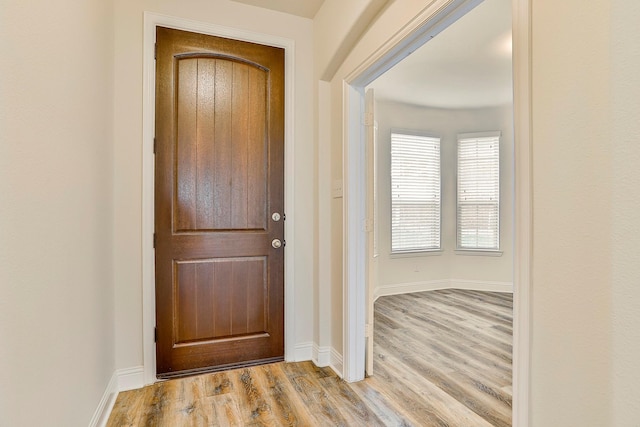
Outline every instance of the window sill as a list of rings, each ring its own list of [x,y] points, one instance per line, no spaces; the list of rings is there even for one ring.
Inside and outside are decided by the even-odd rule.
[[[427,250],[423,251],[405,252],[401,252],[391,253],[390,256],[391,259],[400,258],[408,258],[428,256],[438,256],[442,255],[444,251],[441,249],[436,250]]]
[[[503,251],[497,250],[484,250],[464,249],[456,249],[455,252],[456,255],[471,256],[482,256],[499,257],[503,255]]]

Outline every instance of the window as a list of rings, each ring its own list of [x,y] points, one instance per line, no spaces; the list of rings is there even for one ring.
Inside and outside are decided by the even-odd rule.
[[[500,132],[489,132],[487,133],[465,134],[458,135],[457,162],[457,249],[499,251],[499,214],[500,208],[499,197],[500,189],[499,152]]]
[[[391,222],[392,240],[391,249],[392,253],[427,251],[440,249],[441,197],[440,156],[440,138],[412,134],[391,132]]]

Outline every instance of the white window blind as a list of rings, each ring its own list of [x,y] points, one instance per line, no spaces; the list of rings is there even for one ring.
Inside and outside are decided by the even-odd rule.
[[[457,249],[488,250],[499,250],[500,175],[499,158],[500,132],[495,132],[477,134],[463,134],[458,136],[457,201]]]
[[[441,195],[440,160],[440,138],[392,132],[391,137],[391,209],[392,253],[434,250],[440,248]]]

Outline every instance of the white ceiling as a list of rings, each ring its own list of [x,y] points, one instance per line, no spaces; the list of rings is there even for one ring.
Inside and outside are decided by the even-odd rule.
[[[312,19],[325,0],[232,0],[238,2],[260,7],[287,13],[303,17]]]
[[[508,104],[512,102],[511,47],[511,0],[486,0],[478,6],[413,53],[375,81],[369,86],[375,89],[376,99],[383,99],[416,105],[444,108],[475,108]]]

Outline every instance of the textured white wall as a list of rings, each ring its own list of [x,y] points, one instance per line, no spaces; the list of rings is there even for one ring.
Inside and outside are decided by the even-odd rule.
[[[513,276],[513,115],[511,106],[458,110],[428,108],[380,100],[376,106],[376,120],[378,124],[378,199],[379,265],[379,287],[408,283],[454,279],[487,282],[512,283]],[[442,230],[441,235],[442,255],[392,257],[391,252],[390,161],[390,133],[392,129],[405,129],[425,132],[441,137],[442,181]],[[455,254],[456,242],[456,155],[457,133],[501,131],[501,228],[500,245],[503,252],[502,257],[486,256],[467,256]]]
[[[295,41],[295,139],[294,146],[296,162],[294,174],[295,198],[295,253],[292,258],[295,265],[295,303],[296,309],[295,330],[296,344],[313,341],[314,298],[313,290],[314,234],[314,130],[313,107],[314,94],[313,77],[312,20],[225,0],[202,1],[198,0],[115,0],[115,162],[117,166],[115,174],[115,240],[116,332],[116,361],[118,369],[142,365],[142,281],[141,236],[142,214],[141,194],[142,182],[142,116],[143,12],[147,11],[292,39]]]
[[[533,226],[532,375],[532,417],[534,426],[563,425],[598,426],[611,425],[612,391],[611,383],[612,347],[612,297],[616,293],[612,281],[613,268],[618,264],[612,245],[612,215],[618,208],[612,201],[614,164],[613,149],[620,142],[612,140],[611,55],[611,28],[610,1],[583,2],[575,0],[559,2],[542,0],[533,2],[533,186],[534,222]]]
[[[112,274],[112,194],[113,20],[111,2],[99,0],[57,1],[2,1],[0,7],[0,303],[0,426],[87,426],[114,371],[114,310]]]
[[[640,314],[640,147],[638,141],[640,134],[640,55],[640,49],[638,24],[640,20],[640,2],[633,0],[613,0],[611,12],[612,34],[611,39],[612,75],[610,80],[612,84],[612,165],[613,169],[612,202],[612,242],[614,263],[612,273],[614,295],[612,300],[613,320],[613,425],[617,427],[634,426],[640,423]]]

